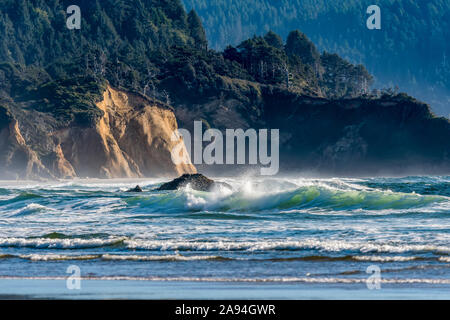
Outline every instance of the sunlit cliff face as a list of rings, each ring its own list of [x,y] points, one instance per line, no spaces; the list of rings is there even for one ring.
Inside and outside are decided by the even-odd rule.
[[[104,115],[94,126],[89,128],[71,127],[49,133],[55,138],[54,155],[50,161],[43,161],[22,136],[20,132],[20,126],[16,120],[8,127],[2,130],[0,137],[0,144],[3,150],[8,150],[8,154],[4,154],[2,164],[3,169],[1,174],[3,179],[64,178],[84,177],[117,178],[135,178],[147,176],[175,176],[185,173],[194,173],[197,169],[191,164],[174,164],[171,160],[171,151],[175,145],[179,145],[183,141],[171,141],[171,135],[177,128],[176,118],[172,111],[164,107],[152,104],[145,98],[114,89],[108,86],[101,102],[97,103],[97,107],[103,111]]]

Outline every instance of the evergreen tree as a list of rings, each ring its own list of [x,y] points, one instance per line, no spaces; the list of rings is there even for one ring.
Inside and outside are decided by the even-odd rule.
[[[283,49],[283,45],[284,46],[282,38],[277,34],[272,31],[269,31],[264,37],[264,38],[269,45],[274,47],[278,49]]]
[[[202,23],[199,17],[195,11],[191,10],[188,15],[187,19],[190,32],[190,36],[194,39],[195,43],[196,46],[201,49],[207,49],[208,44],[205,31],[203,27]]]
[[[320,55],[314,44],[308,39],[306,35],[298,30],[296,30],[289,33],[286,43],[286,53],[289,55],[294,55],[300,57],[303,63],[311,65],[315,65],[319,63]]]

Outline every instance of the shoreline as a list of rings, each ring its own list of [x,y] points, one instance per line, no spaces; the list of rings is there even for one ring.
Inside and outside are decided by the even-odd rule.
[[[271,299],[294,300],[315,300],[328,299],[351,300],[363,300],[374,299],[378,300],[427,299],[450,299],[450,285],[431,286],[427,285],[399,286],[383,285],[380,290],[370,290],[363,284],[346,285],[338,284],[269,283],[243,283],[235,282],[231,283],[217,282],[213,284],[206,282],[150,281],[116,280],[82,280],[80,290],[67,290],[65,280],[10,280],[0,279],[0,300],[15,299],[21,300],[48,299],[67,299],[71,300],[88,299],[122,299],[145,300],[190,299],[194,298],[200,300],[224,300],[228,299],[267,300]]]

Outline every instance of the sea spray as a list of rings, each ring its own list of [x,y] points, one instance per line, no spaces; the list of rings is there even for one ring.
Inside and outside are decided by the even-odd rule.
[[[341,178],[319,179],[295,177],[267,178],[246,176],[232,178],[213,178],[233,186],[208,192],[192,190],[189,186],[175,191],[154,191],[165,179],[118,181],[81,180],[69,182],[0,185],[6,199],[0,199],[0,278],[65,278],[68,265],[78,265],[83,276],[92,279],[135,279],[175,281],[207,281],[268,282],[337,283],[348,286],[365,284],[367,266],[378,265],[383,275],[382,282],[393,286],[414,285],[446,286],[450,275],[450,200],[445,187],[450,181],[450,177],[424,177],[348,179]],[[144,192],[132,195],[123,191],[137,184],[142,185]]]

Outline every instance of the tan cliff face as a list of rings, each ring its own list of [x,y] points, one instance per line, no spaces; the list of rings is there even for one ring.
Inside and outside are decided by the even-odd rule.
[[[162,106],[155,105],[145,98],[141,96],[114,89],[108,86],[101,102],[97,103],[97,107],[103,111],[104,115],[93,128],[70,127],[49,133],[55,142],[50,160],[45,161],[46,168],[37,155],[21,136],[17,121],[12,128],[6,128],[0,132],[0,150],[12,150],[7,154],[3,152],[0,161],[0,178],[15,179],[33,179],[37,177],[70,178],[80,177],[101,178],[136,178],[143,177],[176,176],[185,173],[195,173],[197,169],[191,164],[175,165],[171,160],[171,150],[182,141],[171,141],[172,134],[178,127],[174,113],[169,109]],[[20,158],[20,161],[11,161],[13,157]]]
[[[18,123],[16,120],[12,120],[9,125],[0,130],[0,178],[7,179],[30,179],[49,178],[53,176],[44,166],[36,154],[26,143],[19,129]]]

